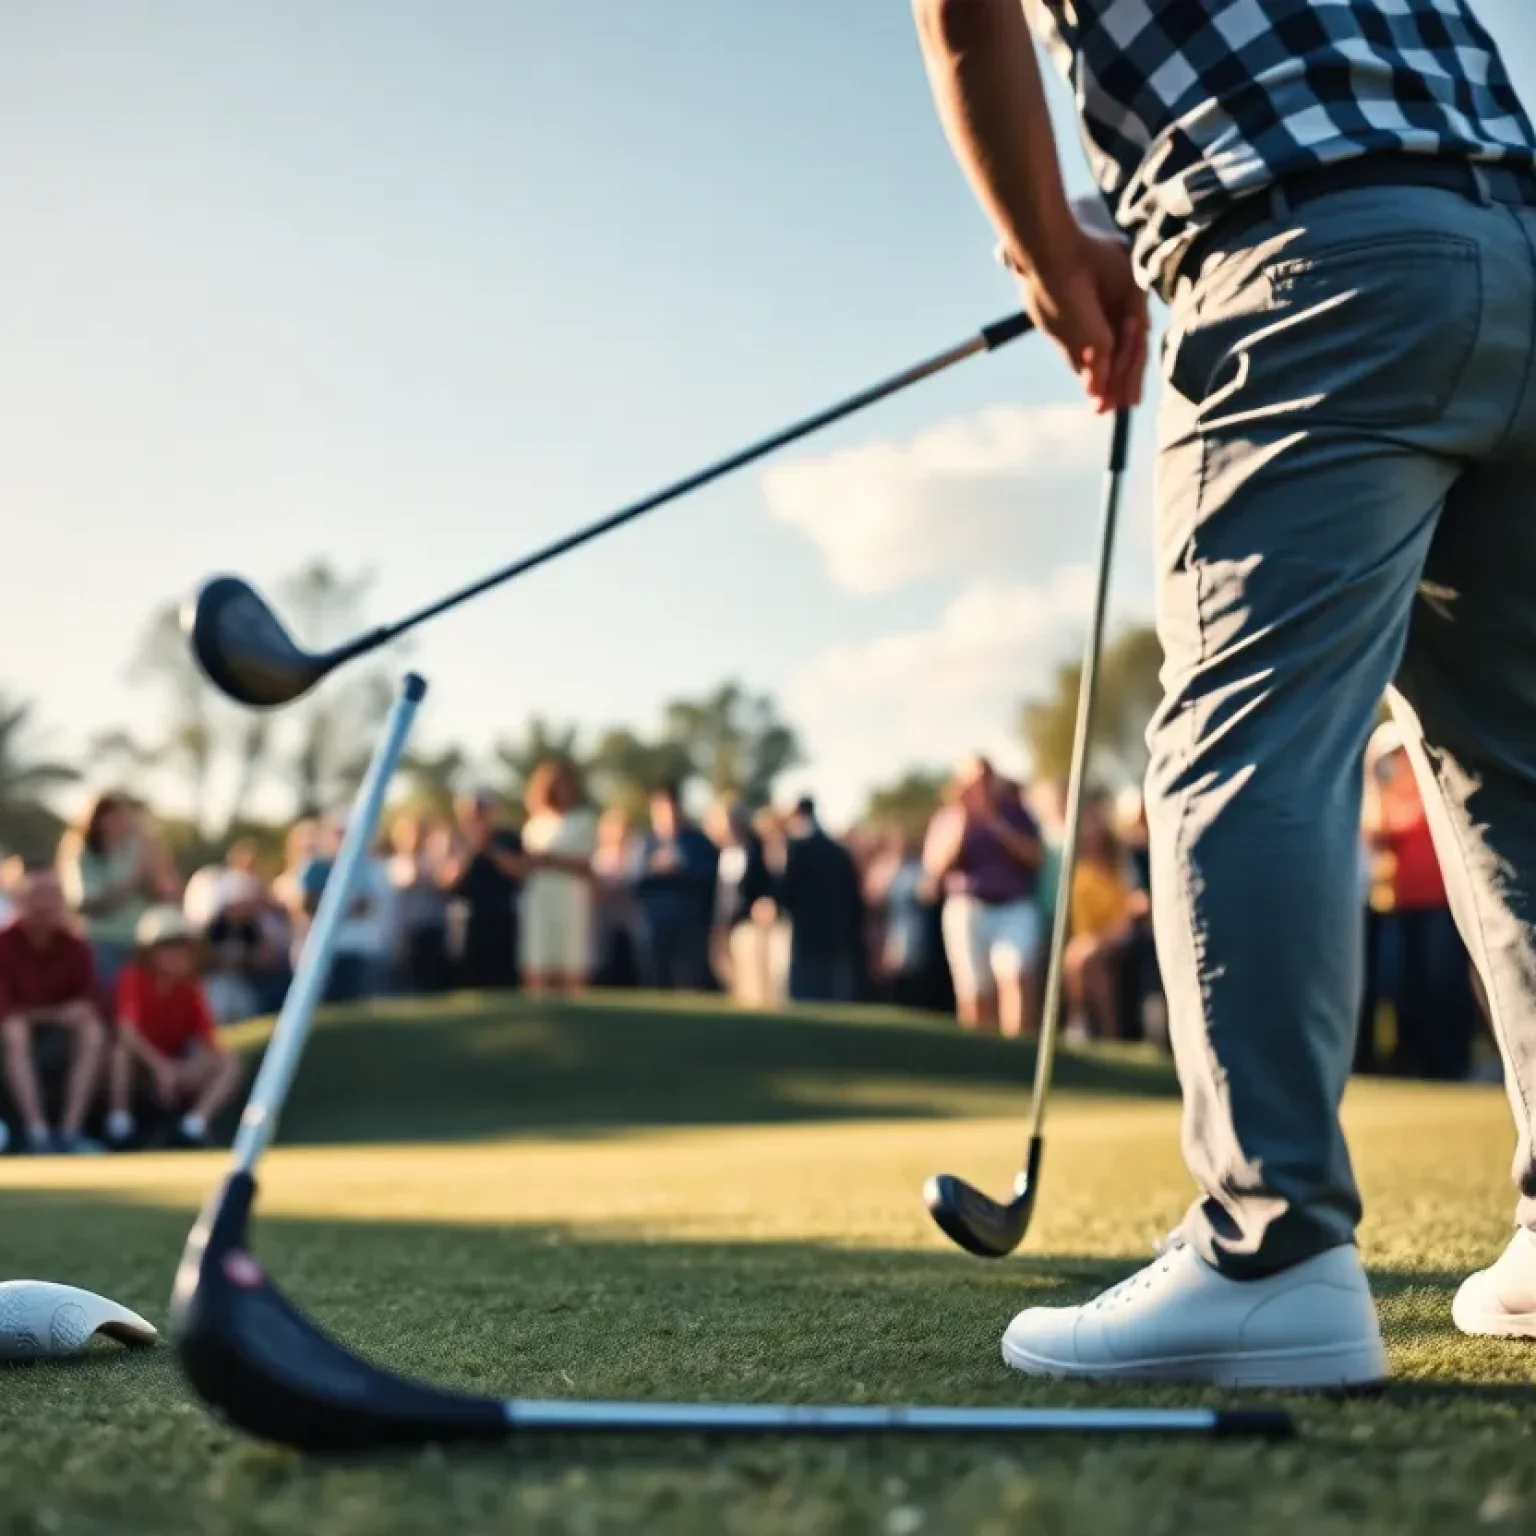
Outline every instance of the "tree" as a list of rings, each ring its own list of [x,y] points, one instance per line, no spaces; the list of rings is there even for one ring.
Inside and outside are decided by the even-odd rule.
[[[51,856],[63,823],[46,802],[49,791],[77,782],[77,770],[60,761],[34,756],[36,735],[32,705],[0,691],[0,850],[38,858]]]
[[[947,771],[913,768],[889,785],[875,788],[870,792],[862,820],[872,826],[896,831],[913,840],[921,840],[931,819],[940,806],[944,789],[949,777]]]
[[[769,695],[748,693],[738,682],[728,680],[700,701],[678,700],[666,707],[663,739],[682,748],[693,776],[702,779],[716,795],[737,795],[751,808],[768,803],[777,777],[804,761],[796,731],[779,716],[775,701]]]
[[[151,772],[166,773],[183,785],[193,824],[208,831],[211,814],[210,800],[215,781],[222,777],[229,787],[223,815],[210,836],[217,843],[243,814],[270,757],[272,717],[239,710],[228,704],[208,685],[195,664],[182,627],[179,606],[173,602],[158,606],[147,622],[127,672],[129,683],[154,689],[162,704],[163,726],[159,733],[145,736],[121,727],[104,731],[92,740],[92,758],[97,764],[123,767],[136,778]]]
[[[543,762],[554,761],[569,765],[575,772],[579,781],[585,781],[588,767],[580,747],[578,728],[574,726],[558,727],[538,716],[529,720],[520,738],[499,740],[494,749],[494,756],[506,780],[506,794],[509,802],[520,806],[523,802],[529,781],[535,769]]]
[[[1153,629],[1138,626],[1125,631],[1106,646],[1102,658],[1090,751],[1090,774],[1139,783],[1146,769],[1145,730],[1160,700],[1162,651]],[[1038,776],[1052,781],[1065,778],[1069,770],[1082,666],[1076,662],[1059,666],[1047,697],[1026,702],[1021,713],[1022,732]]]
[[[672,740],[646,741],[628,727],[614,727],[603,733],[588,757],[586,765],[589,788],[602,803],[638,817],[650,793],[672,785],[682,786],[692,774],[692,765],[684,745]]]
[[[400,773],[407,786],[406,801],[414,809],[440,820],[451,818],[455,799],[463,789],[469,765],[465,752],[457,746],[450,746],[435,753],[422,750],[407,752],[400,763]]]

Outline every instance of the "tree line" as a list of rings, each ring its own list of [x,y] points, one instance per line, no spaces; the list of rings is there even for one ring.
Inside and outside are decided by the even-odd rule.
[[[176,852],[197,861],[215,855],[240,835],[274,846],[291,820],[323,813],[351,799],[393,696],[397,669],[386,659],[346,669],[296,705],[277,713],[252,713],[226,702],[202,680],[182,634],[179,605],[166,602],[148,616],[124,679],[148,704],[129,721],[96,732],[85,750],[91,780],[162,784],[188,812],[163,821]],[[460,745],[416,749],[401,765],[402,796],[423,811],[446,816],[456,795],[472,784],[490,786],[516,808],[534,765],[553,756],[573,764],[597,801],[639,812],[649,791],[666,784],[697,785],[755,808],[771,802],[778,779],[807,760],[800,736],[771,695],[728,679],[698,698],[673,699],[650,725],[617,724],[595,732],[535,717],[478,758]],[[51,849],[60,829],[56,796],[86,776],[85,766],[48,752],[35,705],[0,686],[0,851],[35,856]],[[1151,631],[1133,627],[1115,638],[1106,650],[1095,736],[1096,770],[1106,778],[1138,778],[1145,762],[1142,734],[1156,700],[1161,654]],[[346,574],[317,559],[276,584],[274,596],[308,644],[326,648],[365,627],[372,580],[366,572]],[[1064,776],[1074,729],[1079,667],[1063,662],[1040,695],[1022,702],[1016,724],[1039,776]],[[918,836],[940,800],[948,769],[916,764],[870,791],[863,818]],[[291,807],[280,823],[263,822],[253,808],[275,792]]]

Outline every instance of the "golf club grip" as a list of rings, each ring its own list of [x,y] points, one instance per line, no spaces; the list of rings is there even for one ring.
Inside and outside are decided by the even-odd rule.
[[[987,351],[993,351],[1034,330],[1034,323],[1027,313],[1021,311],[1013,315],[984,326],[980,333]]]

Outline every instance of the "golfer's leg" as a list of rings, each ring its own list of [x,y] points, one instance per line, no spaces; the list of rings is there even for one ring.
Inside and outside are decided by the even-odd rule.
[[[17,1015],[0,1021],[0,1042],[3,1046],[4,1068],[6,1085],[21,1117],[25,1134],[32,1136],[47,1130],[41,1097],[41,1093],[32,1054],[32,1030],[27,1018]]]
[[[1457,925],[1480,972],[1505,1066],[1505,1081],[1518,1135],[1513,1175],[1520,1194],[1518,1222],[1536,1230],[1536,605],[1536,409],[1533,405],[1524,424],[1527,453],[1499,467],[1474,471],[1454,491],[1427,566],[1424,595],[1415,607],[1410,641],[1393,700],[1420,781]]]
[[[1167,695],[1151,730],[1148,797],[1157,937],[1185,1106],[1184,1154],[1203,1192],[1184,1226],[1198,1253],[1222,1273],[1239,1279],[1273,1273],[1352,1240],[1361,1207],[1337,1114],[1353,1056],[1361,976],[1357,893],[1362,750],[1377,706],[1402,656],[1416,584],[1470,430],[1448,411],[1483,323],[1476,266],[1438,225],[1421,236],[1390,194],[1319,204],[1307,238],[1338,253],[1311,269],[1291,242],[1245,254],[1212,280],[1193,314],[1176,309],[1158,463],[1159,633],[1165,650]],[[1457,228],[1476,206],[1439,198],[1421,204],[1426,219]],[[1301,256],[1295,289],[1277,288],[1269,267]],[[1392,261],[1377,261],[1372,246],[1393,238]]]

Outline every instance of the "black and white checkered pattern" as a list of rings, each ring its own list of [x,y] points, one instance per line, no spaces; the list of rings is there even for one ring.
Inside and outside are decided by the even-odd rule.
[[[1075,91],[1093,171],[1119,222],[1134,238],[1138,272],[1149,286],[1236,197],[1260,190],[1282,177],[1373,152],[1423,153],[1493,166],[1536,166],[1536,136],[1492,40],[1464,0],[1025,0],[1032,24]]]

